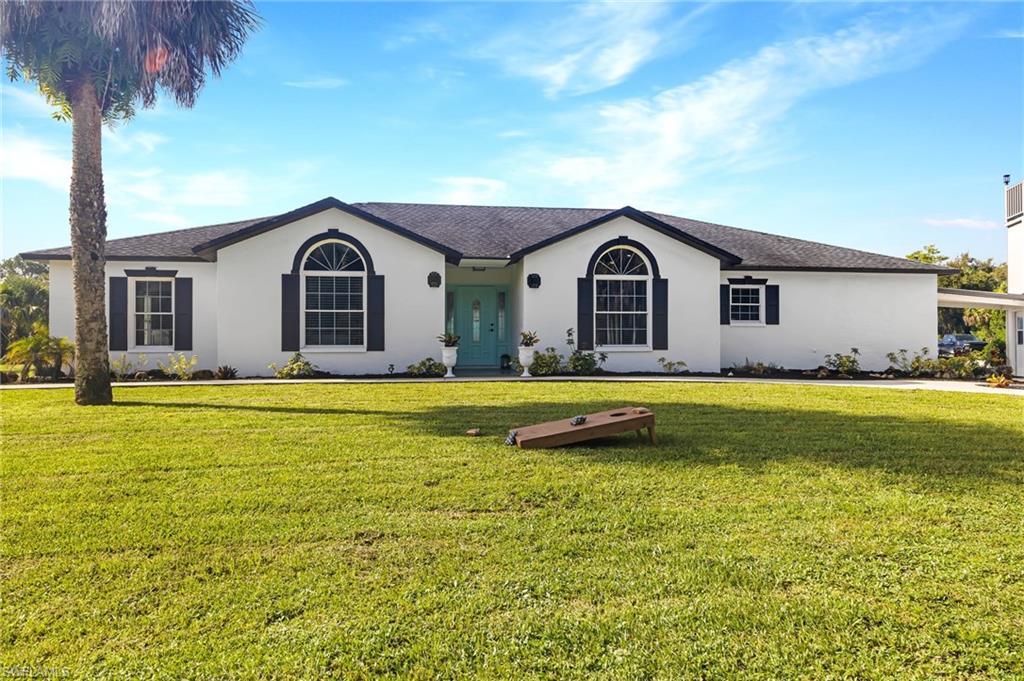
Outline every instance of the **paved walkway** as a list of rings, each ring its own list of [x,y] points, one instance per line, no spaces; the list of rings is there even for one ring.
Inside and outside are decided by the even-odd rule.
[[[187,381],[114,382],[113,386],[119,388],[147,387],[222,386],[293,384],[439,383],[526,381],[543,382],[580,382],[587,381],[610,382],[668,382],[691,383],[751,383],[789,385],[829,386],[851,388],[868,388],[997,394],[1020,397],[1024,397],[1024,384],[1017,383],[1012,389],[995,389],[982,382],[905,379],[883,380],[791,379],[736,377],[662,376],[601,376],[579,377],[533,377],[524,379],[516,376],[469,376],[449,379],[437,378],[336,378],[314,379],[275,379],[271,378],[243,379],[231,381]],[[53,389],[68,389],[72,387],[70,383],[43,383],[39,384],[8,384],[0,386],[0,390]]]

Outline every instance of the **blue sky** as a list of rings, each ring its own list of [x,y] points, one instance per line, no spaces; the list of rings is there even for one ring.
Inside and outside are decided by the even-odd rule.
[[[103,134],[110,238],[281,213],[331,194],[344,201],[396,201],[640,208],[899,255],[931,242],[946,251],[1006,259],[1000,176],[1024,174],[1024,4],[738,3],[713,5],[641,3],[575,4],[448,4],[260,3],[265,25],[221,80],[211,80],[193,110],[180,110],[168,101]],[[66,244],[70,125],[53,121],[43,100],[25,83],[2,85],[2,254]]]

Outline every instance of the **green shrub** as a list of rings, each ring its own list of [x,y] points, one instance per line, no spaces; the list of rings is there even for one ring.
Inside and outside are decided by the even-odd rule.
[[[1007,365],[1006,348],[1006,343],[1004,339],[998,338],[994,338],[989,340],[986,346],[982,352],[986,361],[993,366]]]
[[[970,379],[975,377],[976,370],[984,366],[984,356],[982,352],[972,352],[961,355],[944,357],[934,360],[934,370],[932,374],[937,378],[952,379]]]
[[[537,352],[530,366],[530,373],[534,376],[552,376],[561,374],[565,372],[564,360],[564,356],[558,353],[554,347],[548,347],[542,352]]]
[[[858,348],[850,348],[850,354],[844,354],[838,353],[825,355],[824,364],[827,368],[839,374],[850,375],[858,373],[861,371],[858,358],[860,354]]]
[[[566,342],[571,351],[567,363],[566,367],[569,373],[576,375],[593,375],[599,373],[608,356],[607,353],[581,350],[576,347],[573,328],[569,328],[566,333],[567,337]]]
[[[222,365],[217,367],[214,373],[214,378],[221,380],[229,380],[237,378],[237,370],[235,367],[228,365]]]
[[[446,369],[444,365],[430,356],[420,361],[407,367],[407,373],[413,376],[422,377],[439,377],[445,375]]]
[[[745,364],[734,364],[733,369],[734,373],[742,373],[757,376],[761,376],[784,371],[784,367],[773,362],[766,363],[759,361],[752,363],[749,358],[745,358]]]
[[[135,377],[140,372],[145,372],[148,364],[148,359],[147,355],[143,354],[138,355],[135,362],[132,362],[128,355],[123,353],[120,357],[111,360],[110,365],[111,375],[118,380],[124,380]]]
[[[307,378],[317,376],[317,367],[313,366],[301,353],[296,352],[283,367],[278,368],[276,364],[272,363],[267,366],[274,374],[276,378],[284,379]]]
[[[664,372],[672,374],[684,373],[687,369],[687,362],[680,360],[676,361],[668,360],[664,357],[658,357],[658,362]]]
[[[923,348],[912,356],[906,349],[888,353],[887,357],[893,368],[908,376],[915,377],[931,377],[947,379],[967,379],[974,378],[977,371],[985,366],[985,351],[973,352],[961,355],[947,356],[935,358],[929,357],[929,348]]]
[[[901,373],[914,377],[931,375],[937,368],[934,366],[935,360],[928,357],[930,350],[926,347],[922,347],[920,351],[916,353],[911,357],[907,349],[901,349],[896,352],[889,352],[886,356],[890,363],[892,369],[895,369]]]
[[[165,366],[162,362],[158,362],[158,366],[160,370],[169,377],[178,380],[186,381],[191,379],[195,368],[198,362],[198,358],[193,354],[190,358],[183,353],[174,354],[170,353],[168,356],[168,362]]]

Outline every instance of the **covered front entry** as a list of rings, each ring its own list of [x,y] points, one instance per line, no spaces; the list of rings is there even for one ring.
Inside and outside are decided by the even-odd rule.
[[[493,369],[502,366],[502,356],[509,354],[508,291],[505,287],[478,285],[456,285],[449,288],[448,295],[449,308],[447,326],[461,337],[458,354],[457,368]]]

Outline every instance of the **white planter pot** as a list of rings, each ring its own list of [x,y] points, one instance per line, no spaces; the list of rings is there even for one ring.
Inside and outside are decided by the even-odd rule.
[[[530,377],[529,368],[533,361],[536,350],[534,346],[518,346],[518,359],[523,368],[522,377]]]
[[[444,378],[454,377],[453,368],[457,362],[457,357],[458,347],[446,347],[442,346],[442,364],[446,367],[447,371]]]

